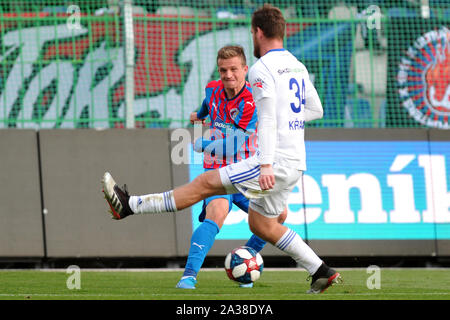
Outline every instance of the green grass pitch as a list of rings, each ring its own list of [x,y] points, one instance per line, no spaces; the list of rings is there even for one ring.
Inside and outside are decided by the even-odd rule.
[[[316,295],[309,295],[305,293],[309,286],[306,272],[297,269],[275,270],[266,269],[252,289],[239,288],[236,284],[227,278],[224,270],[202,270],[198,275],[197,290],[183,290],[174,288],[182,273],[180,270],[174,271],[127,270],[119,271],[80,270],[80,289],[68,289],[67,284],[70,274],[62,270],[0,270],[0,300],[7,300],[140,300],[295,300],[393,300],[397,299],[408,300],[450,300],[450,269],[404,269],[380,269],[380,288],[368,289],[367,280],[372,274],[367,273],[366,269],[339,269],[345,282],[333,286],[322,294]]]

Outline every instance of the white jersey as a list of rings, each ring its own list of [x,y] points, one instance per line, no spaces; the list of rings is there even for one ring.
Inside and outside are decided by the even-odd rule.
[[[269,51],[252,66],[249,72],[249,81],[252,87],[252,93],[258,112],[258,137],[264,129],[270,135],[277,135],[270,140],[276,143],[274,147],[265,148],[272,151],[265,153],[264,138],[259,140],[261,164],[268,163],[278,163],[282,165],[300,170],[306,170],[306,160],[304,138],[305,121],[321,118],[323,114],[322,106],[316,90],[310,81],[308,72],[305,66],[288,51],[284,49],[275,49]],[[264,98],[270,98],[276,103],[272,104],[275,110],[270,110],[263,104]],[[272,124],[267,125],[268,121],[265,119],[265,126],[270,128],[263,127],[260,117],[268,114],[272,117]]]

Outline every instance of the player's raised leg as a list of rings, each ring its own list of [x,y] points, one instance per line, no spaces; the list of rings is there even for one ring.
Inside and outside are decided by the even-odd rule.
[[[103,190],[106,199],[110,207],[113,218],[119,220],[133,214],[175,212],[186,208],[212,195],[226,194],[227,193],[222,184],[218,170],[212,170],[202,174],[195,178],[192,182],[168,191],[161,193],[150,194],[139,196],[131,196],[125,191],[118,186],[109,172],[105,173],[102,180]]]

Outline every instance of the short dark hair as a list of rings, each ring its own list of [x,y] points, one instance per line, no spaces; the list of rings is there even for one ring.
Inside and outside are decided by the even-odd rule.
[[[280,9],[269,4],[264,4],[261,8],[257,9],[252,15],[252,19],[251,23],[253,31],[258,27],[263,31],[265,37],[270,39],[277,38],[283,40],[285,34],[286,22]]]
[[[243,47],[242,47],[238,45],[229,45],[223,47],[218,51],[217,58],[217,64],[219,59],[229,59],[235,57],[240,57],[242,61],[243,66],[247,65],[246,64],[246,58],[245,53]]]

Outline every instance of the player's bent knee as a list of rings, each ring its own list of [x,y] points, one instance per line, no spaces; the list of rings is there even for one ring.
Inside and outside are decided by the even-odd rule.
[[[229,208],[229,204],[227,199],[223,198],[217,198],[219,199],[215,199],[209,203],[206,209],[206,219],[212,220],[213,221],[221,228],[228,214]]]
[[[201,195],[202,200],[203,199],[212,195],[214,195],[214,193],[212,189],[212,185],[210,182],[206,173],[205,173],[196,177],[192,182],[193,185],[195,185],[195,192],[200,195]]]
[[[213,170],[204,173],[198,177],[201,178],[201,184],[203,188],[203,190],[201,190],[209,195],[207,196],[215,195],[219,195],[226,194],[225,189],[222,184],[220,177],[219,171],[217,170]]]
[[[278,217],[277,219],[278,223],[283,224],[285,221],[287,217],[287,210],[285,209]]]

